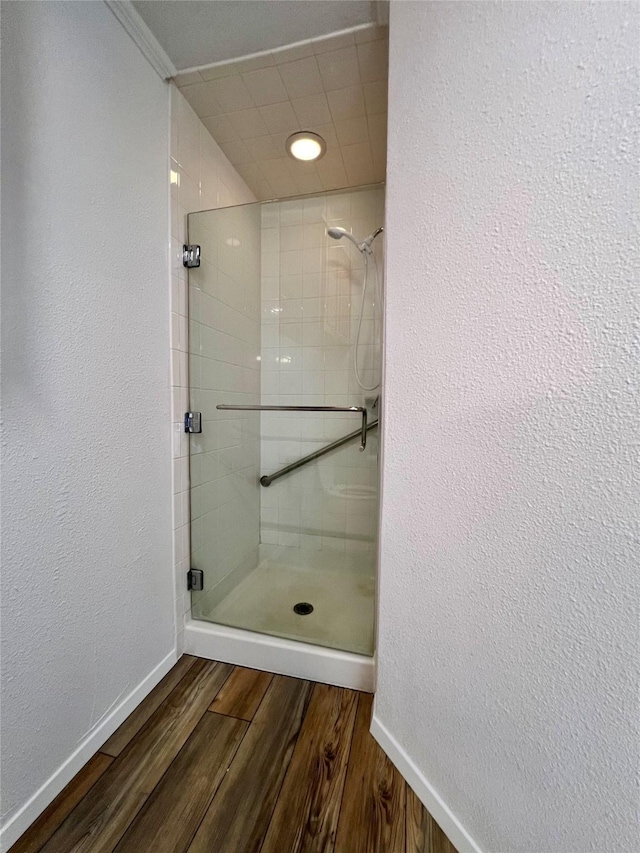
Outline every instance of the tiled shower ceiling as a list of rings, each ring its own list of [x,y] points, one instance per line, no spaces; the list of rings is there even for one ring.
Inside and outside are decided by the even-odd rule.
[[[316,39],[262,55],[179,74],[174,81],[218,144],[260,200],[369,184],[385,179],[386,149],[388,41],[386,28],[372,25],[348,33]],[[321,135],[327,142],[327,152],[320,160],[310,163],[295,161],[285,153],[285,141],[289,135],[300,130],[311,130]]]

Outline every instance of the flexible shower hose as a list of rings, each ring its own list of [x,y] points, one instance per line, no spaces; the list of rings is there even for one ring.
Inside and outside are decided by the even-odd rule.
[[[361,389],[368,391],[374,391],[380,387],[380,380],[372,386],[365,385],[360,376],[358,362],[358,355],[367,287],[369,268],[369,260],[370,250],[366,250],[362,252],[364,259],[364,278],[359,316],[354,353],[354,368],[356,380]],[[381,300],[379,290],[379,283],[377,267],[374,256],[373,263],[375,278],[375,282],[374,307],[376,298],[378,300],[379,310],[381,310]]]

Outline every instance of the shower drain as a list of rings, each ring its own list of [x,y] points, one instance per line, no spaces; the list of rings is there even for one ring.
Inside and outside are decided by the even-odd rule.
[[[305,602],[301,602],[294,605],[293,609],[296,614],[301,615],[307,615],[313,612],[313,606],[309,603]]]

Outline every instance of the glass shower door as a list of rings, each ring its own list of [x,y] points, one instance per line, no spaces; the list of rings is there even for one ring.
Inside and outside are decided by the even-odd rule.
[[[373,650],[373,618],[377,508],[377,392],[364,392],[353,378],[353,339],[361,305],[362,260],[355,248],[330,241],[325,231],[333,225],[368,234],[382,218],[384,192],[381,188],[273,203],[258,203],[189,215],[189,242],[201,245],[201,267],[189,271],[190,409],[202,412],[202,433],[191,435],[191,566],[203,572],[203,590],[191,593],[194,618],[369,655]],[[371,380],[379,369],[379,309],[373,297],[363,310],[360,358],[361,373]],[[360,451],[361,408],[367,410],[369,429],[364,453]]]
[[[189,270],[189,366],[190,410],[201,412],[201,433],[190,435],[191,565],[203,572],[203,590],[192,593],[192,612],[195,618],[211,620],[217,605],[259,564],[259,412],[218,411],[217,404],[254,404],[260,402],[260,209],[256,204],[193,214],[189,216],[189,241],[201,246],[201,266]]]

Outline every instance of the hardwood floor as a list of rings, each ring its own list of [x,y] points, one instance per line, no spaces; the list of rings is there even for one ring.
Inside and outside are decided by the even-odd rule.
[[[184,656],[19,840],[8,853],[203,853],[412,853],[457,853],[449,841],[368,732],[373,698],[368,694]]]

